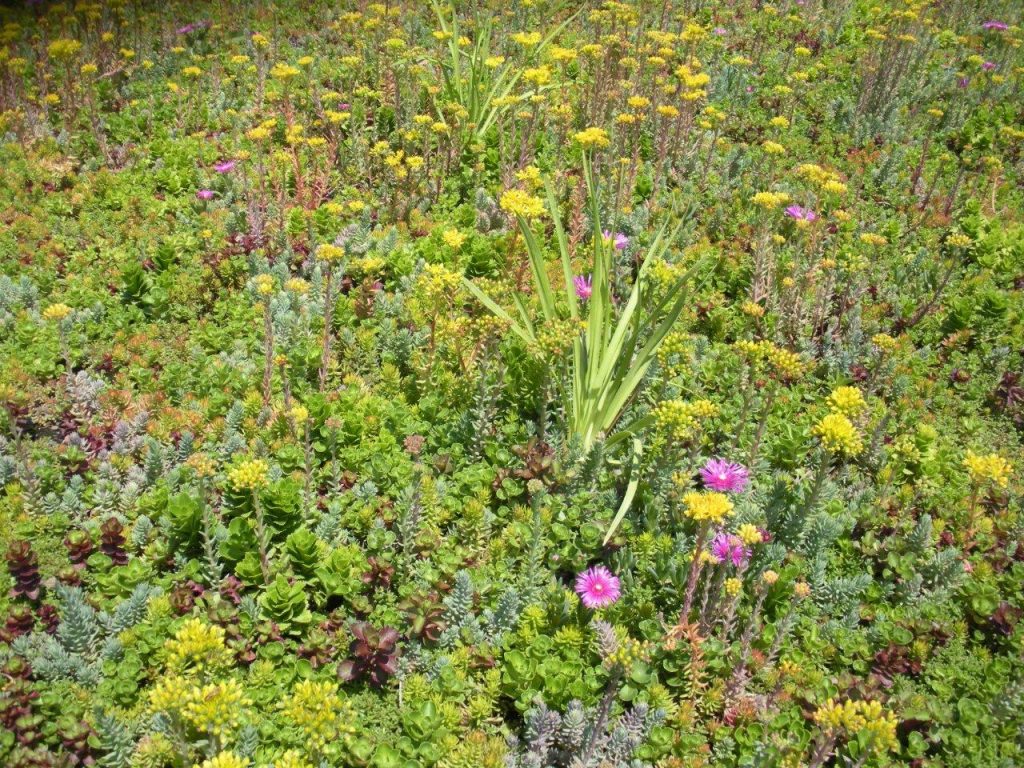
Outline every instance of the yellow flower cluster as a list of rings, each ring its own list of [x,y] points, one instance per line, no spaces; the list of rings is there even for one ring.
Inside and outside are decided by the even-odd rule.
[[[846,185],[841,181],[841,177],[833,171],[823,168],[817,164],[809,163],[805,163],[797,166],[796,171],[798,175],[814,183],[825,191],[840,194],[846,191]]]
[[[270,74],[272,78],[285,82],[296,77],[300,74],[300,70],[293,66],[282,63],[278,63],[271,67]]]
[[[309,284],[301,278],[295,277],[288,280],[284,283],[284,288],[289,291],[298,295],[302,295],[307,293],[309,289]]]
[[[887,244],[889,240],[885,237],[874,233],[862,233],[859,238],[862,243],[879,247]]]
[[[686,440],[692,437],[700,430],[702,422],[714,417],[718,412],[718,407],[712,402],[703,399],[691,402],[676,400],[667,401],[660,403],[652,409],[652,414],[659,429],[672,439],[680,441]]]
[[[316,252],[319,259],[327,263],[335,263],[344,257],[344,249],[338,246],[331,244],[323,244],[318,247]]]
[[[208,454],[202,453],[194,453],[184,462],[200,477],[210,477],[216,472],[216,465],[214,461]]]
[[[872,336],[871,341],[878,349],[884,352],[890,352],[894,351],[897,345],[897,341],[891,335],[880,333]]]
[[[457,229],[446,229],[442,234],[442,240],[450,247],[456,250],[458,250],[465,242],[468,237]]]
[[[286,717],[301,729],[308,739],[314,750],[320,751],[343,734],[351,734],[355,732],[353,725],[354,713],[350,705],[339,697],[336,687],[332,683],[309,680],[303,680],[296,685],[292,694],[282,703],[282,710]]]
[[[230,751],[222,751],[212,758],[208,758],[201,763],[195,763],[193,768],[247,768],[250,763],[249,759],[241,757]],[[275,765],[279,766],[282,764],[278,763]]]
[[[296,750],[288,750],[282,754],[279,758],[275,759],[273,764],[274,768],[313,768],[312,763],[307,760]]]
[[[755,205],[767,210],[777,208],[783,205],[789,201],[790,197],[787,193],[779,192],[762,191],[757,193],[751,197],[751,202]]]
[[[814,714],[814,721],[828,731],[844,731],[849,735],[866,734],[872,749],[883,751],[896,749],[898,745],[896,734],[897,719],[891,713],[885,712],[879,701],[847,701],[841,704],[830,698],[826,703],[819,707]]]
[[[765,340],[754,342],[746,340],[738,340],[734,345],[739,352],[747,357],[751,362],[759,364],[764,363],[770,365],[779,378],[788,381],[798,379],[805,371],[805,366],[798,354],[780,347],[769,341]]]
[[[168,655],[168,666],[179,673],[189,669],[198,672],[230,666],[233,657],[225,642],[225,632],[221,627],[204,623],[196,618],[191,618],[182,625],[173,638],[168,639],[165,644]]]
[[[628,671],[635,662],[644,660],[649,652],[649,645],[642,641],[638,641],[628,636],[619,638],[618,647],[605,658],[605,663],[608,667],[621,666]]]
[[[736,534],[746,546],[750,546],[762,542],[762,535],[760,530],[752,524],[746,523],[739,527]]]
[[[60,321],[66,319],[73,311],[71,307],[63,303],[56,303],[48,306],[43,310],[42,315],[44,319],[52,321]]]
[[[254,287],[260,296],[268,296],[273,293],[274,287],[274,281],[271,275],[264,273],[256,276],[253,280]]]
[[[173,712],[182,707],[187,700],[192,686],[183,677],[172,675],[164,675],[158,679],[154,687],[150,689],[148,696],[151,710],[155,712]]]
[[[183,717],[197,729],[217,737],[233,732],[240,726],[245,707],[250,704],[237,680],[230,678],[225,681],[192,688],[180,708]]]
[[[819,437],[825,450],[832,454],[839,454],[849,457],[859,455],[863,450],[863,441],[857,430],[849,419],[843,413],[830,412],[817,423],[813,430],[813,434]]]
[[[727,595],[733,597],[737,595],[741,592],[743,584],[742,579],[734,577],[730,577],[724,583],[724,589]]]
[[[852,416],[862,411],[867,405],[863,395],[859,388],[851,386],[840,386],[833,391],[829,396],[827,401],[830,409],[834,412],[841,413],[848,416]]]
[[[710,522],[714,524],[719,524],[734,512],[734,506],[731,500],[723,493],[711,491],[698,492],[694,491],[685,494],[683,499],[686,515],[697,522]]]
[[[73,39],[59,38],[51,42],[47,49],[48,56],[52,59],[60,61],[70,60],[82,49],[82,42]]]
[[[596,149],[608,147],[610,144],[610,140],[606,131],[600,128],[594,127],[590,127],[575,134],[573,139],[585,149]]]
[[[980,485],[990,482],[1000,488],[1007,488],[1012,471],[1012,465],[1007,459],[995,453],[983,455],[977,455],[972,452],[968,452],[963,462],[973,483]]]
[[[228,471],[228,481],[235,490],[255,490],[267,484],[267,476],[269,469],[268,463],[263,460],[257,459],[242,462],[235,467]]]
[[[500,207],[507,212],[527,219],[540,217],[545,211],[544,203],[540,198],[518,189],[512,189],[503,193],[500,200]]]

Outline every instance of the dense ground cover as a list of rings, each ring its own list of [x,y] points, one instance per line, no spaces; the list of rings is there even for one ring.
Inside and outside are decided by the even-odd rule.
[[[1018,766],[1024,764],[1024,527],[1020,473],[1024,404],[1021,7],[1016,3],[865,0],[776,2],[458,2],[458,9],[418,2],[121,2],[40,3],[0,10],[0,578],[0,756],[3,766],[514,768],[617,766]]]

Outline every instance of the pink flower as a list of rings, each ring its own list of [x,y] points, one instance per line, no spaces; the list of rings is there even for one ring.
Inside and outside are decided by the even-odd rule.
[[[624,233],[618,232],[614,233],[614,236],[609,230],[602,230],[602,236],[606,244],[612,244],[616,250],[624,250],[628,247],[629,241],[628,237]]]
[[[817,216],[812,210],[796,205],[791,205],[785,209],[785,214],[790,217],[799,221],[812,222],[816,220]]]
[[[723,459],[710,459],[700,471],[701,479],[706,487],[718,492],[741,492],[745,490],[749,482],[749,470],[737,463],[728,462]]]
[[[621,595],[620,588],[620,580],[604,566],[595,566],[578,574],[576,579],[575,590],[586,607],[591,609],[600,608],[610,605],[617,601]]]
[[[196,196],[198,199],[205,200],[211,200],[214,196],[214,191],[207,189],[201,189],[197,191]]]
[[[990,71],[995,70],[997,66],[994,62],[990,61],[986,61],[981,65],[982,69],[986,71]]]
[[[1008,29],[1008,25],[1003,22],[992,20],[986,22],[982,25],[983,29],[988,30],[1000,31],[1004,31]]]
[[[738,536],[723,532],[719,532],[711,542],[711,554],[720,562],[730,562],[737,567],[745,564],[751,555],[750,549],[746,547]]]
[[[228,160],[215,163],[213,167],[216,172],[222,174],[227,173],[234,169],[237,164],[235,160]]]
[[[592,285],[592,278],[589,276],[583,276],[575,276],[573,281],[577,297],[581,300],[586,301],[591,297],[593,288]]]

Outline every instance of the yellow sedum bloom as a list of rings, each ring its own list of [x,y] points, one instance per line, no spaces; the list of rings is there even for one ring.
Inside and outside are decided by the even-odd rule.
[[[598,149],[610,146],[610,138],[605,130],[597,127],[590,127],[575,134],[573,139],[585,149]]]
[[[851,457],[859,455],[863,450],[863,440],[851,421],[844,414],[832,412],[828,414],[820,420],[813,430],[813,434],[819,437],[822,445],[830,454]]]
[[[1012,471],[1012,465],[1007,459],[995,453],[979,455],[969,451],[964,459],[963,464],[967,470],[972,482],[978,485],[990,483],[1000,488],[1007,488]]]
[[[723,493],[712,491],[701,492],[693,491],[686,494],[683,499],[686,515],[697,522],[709,522],[713,524],[721,524],[725,518],[733,514],[734,506],[731,500]]]
[[[168,665],[171,669],[181,672],[193,671],[200,672],[215,668],[223,668],[231,665],[233,658],[231,651],[227,648],[225,631],[219,626],[206,624],[195,618],[191,618],[182,625],[173,638],[168,639],[165,644],[168,655]]]
[[[867,405],[863,395],[859,388],[851,386],[840,386],[831,393],[828,398],[828,404],[831,410],[848,416],[852,416],[862,411]]]
[[[528,219],[540,217],[544,214],[545,209],[543,201],[538,197],[529,194],[521,190],[513,189],[503,193],[500,200],[500,207],[508,213]]]
[[[240,490],[256,490],[266,485],[269,466],[265,460],[256,459],[242,462],[235,467],[228,471],[228,480],[233,489]]]
[[[73,311],[71,307],[63,303],[56,303],[48,306],[42,313],[44,319],[52,321],[61,321],[67,318]]]
[[[241,757],[230,751],[222,751],[212,758],[208,758],[201,763],[195,763],[193,768],[247,768],[250,764],[249,759]]]

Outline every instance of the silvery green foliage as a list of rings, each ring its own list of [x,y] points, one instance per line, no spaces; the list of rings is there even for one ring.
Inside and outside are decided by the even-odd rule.
[[[602,658],[608,658],[618,650],[619,642],[617,637],[611,624],[602,620],[594,620],[591,625],[597,638],[598,652]]]
[[[500,597],[494,609],[488,609],[484,611],[482,616],[485,628],[485,632],[490,642],[498,643],[504,634],[515,629],[519,619],[521,604],[521,597],[518,591],[513,587],[509,587]]]
[[[107,387],[106,382],[84,370],[76,372],[67,382],[68,394],[71,400],[70,408],[73,415],[83,421],[100,410],[99,397]]]
[[[477,214],[476,227],[483,234],[503,232],[506,228],[507,218],[500,208],[496,200],[486,193],[486,189],[478,188],[475,193],[474,202]]]
[[[115,717],[104,712],[97,707],[94,718],[96,731],[100,749],[103,753],[97,764],[102,768],[126,768],[130,763],[135,744],[134,736],[130,729]]]
[[[314,530],[314,534],[320,539],[329,544],[333,544],[338,536],[341,526],[340,520],[341,516],[341,511],[339,507],[339,503],[336,498],[332,498],[327,503],[327,509],[321,517]]]
[[[120,659],[123,649],[116,635],[141,621],[145,617],[149,597],[160,592],[147,584],[139,584],[129,598],[120,603],[112,613],[98,612],[89,604],[80,588],[61,585],[55,588],[59,604],[60,622],[54,636],[39,632],[18,639],[14,651],[28,660],[35,674],[45,680],[72,679],[87,687],[96,687],[103,679],[102,665],[104,661]]]
[[[260,620],[262,613],[258,601],[251,595],[246,595],[241,598],[239,605],[240,612],[246,615],[252,623],[256,623]]]
[[[514,737],[509,737],[509,750],[506,760],[506,768],[647,768],[648,764],[636,758],[635,754],[653,728],[665,718],[660,710],[651,712],[645,704],[640,704],[616,718],[603,723],[597,709],[584,708],[579,701],[570,702],[563,715],[549,709],[539,698],[527,714],[525,731],[522,741]]]
[[[444,617],[446,628],[440,638],[440,646],[447,648],[453,647],[458,641],[462,630],[466,629],[472,632],[479,632],[476,619],[472,612],[474,591],[469,571],[461,570],[455,574],[455,583],[443,602],[445,610]]]
[[[142,515],[137,519],[132,527],[130,539],[133,547],[136,551],[144,549],[151,533],[154,527],[152,520],[146,515]]]
[[[145,434],[145,428],[148,421],[148,412],[142,411],[130,419],[117,421],[113,430],[110,451],[117,454],[126,455],[132,455],[138,452],[144,444]]]
[[[15,477],[17,466],[17,461],[13,454],[13,446],[6,436],[0,436],[0,485],[4,485]]]
[[[0,275],[0,329],[6,329],[11,326],[20,310],[33,307],[38,299],[38,290],[34,284],[29,278],[22,276],[15,280],[6,275]]]
[[[254,725],[250,723],[242,727],[238,735],[237,741],[234,748],[234,752],[244,759],[252,760],[255,756],[256,751],[259,745],[259,729]]]
[[[85,490],[85,480],[79,475],[73,475],[69,480],[63,492],[59,495],[51,490],[42,500],[40,505],[44,513],[51,515],[62,514],[71,517],[83,516],[86,511],[86,505],[83,497]]]
[[[151,437],[146,439],[146,449],[144,470],[145,474],[145,481],[148,487],[152,485],[163,475],[165,469],[164,450],[159,441]]]

